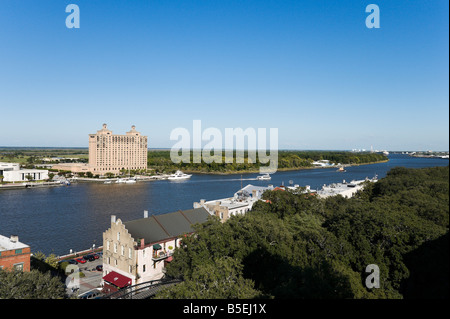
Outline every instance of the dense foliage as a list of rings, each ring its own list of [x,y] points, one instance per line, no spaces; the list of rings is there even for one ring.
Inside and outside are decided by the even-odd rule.
[[[65,288],[64,284],[59,277],[52,276],[50,272],[44,273],[37,270],[31,270],[30,272],[12,271],[0,270],[0,299],[61,299],[65,297]]]
[[[175,251],[174,260],[166,267],[167,275],[184,279],[184,282],[161,292],[158,298],[394,298],[448,298],[449,168],[416,169],[394,168],[379,182],[367,185],[365,189],[349,200],[339,196],[322,199],[310,194],[295,194],[289,191],[273,191],[264,193],[265,202],[259,201],[245,216],[236,216],[223,223],[212,217],[208,222],[197,226],[195,235],[183,239],[183,247]],[[376,264],[380,270],[380,288],[366,288],[365,281],[368,275],[365,268],[370,264]]]
[[[192,151],[190,154],[190,163],[184,163],[174,164],[170,156],[170,151],[148,151],[148,166],[154,169],[158,172],[170,172],[179,169],[188,172],[202,172],[207,173],[216,172],[223,173],[246,172],[258,172],[260,167],[268,166],[260,162],[256,152],[256,163],[249,162],[249,155],[247,150],[241,158],[235,151],[233,157],[233,163],[225,163],[225,154],[223,153],[219,163],[205,163],[202,159],[200,163],[195,163]],[[386,156],[376,153],[360,153],[332,151],[278,151],[278,169],[294,169],[309,168],[313,167],[313,162],[320,160],[328,160],[332,163],[339,164],[361,164],[378,162],[387,160]]]

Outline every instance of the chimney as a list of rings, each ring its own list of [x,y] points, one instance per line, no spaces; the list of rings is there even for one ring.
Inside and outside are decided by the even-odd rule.
[[[18,235],[11,235],[10,240],[10,241],[14,243],[18,242],[19,238],[18,239]]]
[[[148,211],[146,210],[144,210],[144,218],[148,218]]]
[[[116,215],[111,215],[111,224],[114,224],[116,221]]]

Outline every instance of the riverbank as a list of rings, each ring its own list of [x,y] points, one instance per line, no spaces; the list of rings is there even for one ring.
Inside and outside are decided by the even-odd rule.
[[[54,181],[56,182],[32,182],[16,183],[0,184],[0,190],[17,189],[31,188],[46,187],[50,187],[63,186],[65,185],[58,181]]]
[[[389,161],[389,159],[381,161],[364,163],[352,164],[348,164],[328,166],[322,166],[304,167],[282,168],[277,168],[277,172],[297,171],[306,170],[323,169],[338,168],[342,166],[347,167],[359,166],[377,164],[385,163]],[[202,171],[187,169],[181,169],[185,173],[191,174],[212,175],[225,175],[248,174],[260,174],[260,170],[259,169],[240,171],[228,171],[224,172],[220,171]]]

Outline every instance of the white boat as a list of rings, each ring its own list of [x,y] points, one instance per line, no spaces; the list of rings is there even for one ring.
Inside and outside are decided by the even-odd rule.
[[[122,183],[127,184],[136,183],[136,180],[131,178],[121,178],[117,179],[115,183]]]
[[[107,180],[103,183],[106,184],[110,184],[113,182],[111,180]]]
[[[271,180],[271,176],[269,174],[266,174],[258,176],[257,177],[256,179],[259,180]]]
[[[170,180],[181,180],[190,178],[193,175],[186,174],[181,171],[177,170],[175,174],[169,175],[167,179]]]

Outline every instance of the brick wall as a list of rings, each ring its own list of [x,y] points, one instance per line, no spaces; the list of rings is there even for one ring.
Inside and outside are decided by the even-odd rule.
[[[0,252],[0,268],[5,270],[9,270],[13,269],[15,265],[23,264],[23,271],[30,271],[30,256],[31,254],[30,247],[14,250],[5,250]]]

